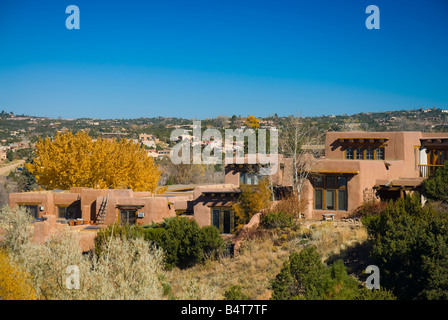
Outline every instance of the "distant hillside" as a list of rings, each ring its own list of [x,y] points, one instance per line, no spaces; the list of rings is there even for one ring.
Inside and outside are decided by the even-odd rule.
[[[129,138],[137,138],[139,133],[147,133],[155,135],[164,142],[169,142],[170,133],[176,128],[184,128],[190,130],[193,119],[188,119],[169,117],[158,117],[148,118],[144,117],[132,119],[100,119],[82,118],[72,119],[52,118],[24,115],[15,115],[11,112],[1,111],[0,116],[0,144],[5,145],[25,140],[33,142],[37,141],[39,137],[54,136],[57,132],[85,130],[93,137],[100,137],[107,133],[125,134]],[[304,117],[302,121],[312,123],[315,130],[324,131],[411,131],[434,132],[448,132],[448,110],[439,109],[435,108],[365,113],[363,112],[351,115],[327,115],[312,117]],[[200,119],[203,131],[207,128],[237,128],[243,125],[245,117],[234,115],[230,116],[221,115],[214,118]],[[293,116],[281,117],[274,113],[271,117],[258,117],[261,128],[276,127],[280,129]]]

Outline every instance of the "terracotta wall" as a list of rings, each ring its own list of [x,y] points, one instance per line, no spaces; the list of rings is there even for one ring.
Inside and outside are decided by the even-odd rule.
[[[222,197],[219,192],[219,188],[216,188],[216,195],[214,196],[208,194],[204,196],[201,194],[205,190],[211,189],[207,187],[197,187],[194,191],[194,198],[193,202],[194,214],[194,220],[202,227],[207,225],[211,225],[211,207],[228,207],[232,205],[235,199],[235,198],[229,195]]]
[[[292,158],[284,158],[283,155],[278,155],[278,160],[277,167],[271,177],[273,185],[278,186],[292,186]],[[232,184],[239,187],[240,181],[240,172],[245,170],[238,164],[229,164],[225,166],[225,184]]]
[[[110,196],[107,203],[105,224],[110,225],[115,222],[119,222],[119,208],[116,206],[136,205],[143,206],[136,212],[144,212],[144,218],[137,218],[137,222],[144,225],[153,223],[162,222],[164,218],[175,217],[175,213],[174,206],[170,206],[167,198],[163,197],[140,198],[118,197]],[[97,203],[101,203],[102,197],[97,197]]]
[[[338,211],[314,210],[314,203],[313,194],[314,190],[308,181],[302,197],[306,203],[305,216],[308,218],[321,218],[323,213],[334,213],[336,217],[342,217],[351,212],[364,202],[366,193],[370,193],[375,185],[379,182],[387,182],[404,178],[419,178],[419,173],[418,166],[416,166],[416,155],[413,148],[420,145],[421,132],[328,132],[326,138],[325,159],[319,161],[313,171],[341,172],[348,171],[356,171],[359,173],[352,175],[348,175],[347,190],[348,197],[347,201],[348,211]],[[342,137],[363,138],[367,137],[384,138],[390,138],[385,144],[385,160],[345,160],[342,146],[338,139]],[[358,146],[354,144],[354,149]]]
[[[22,193],[11,193],[9,196],[9,206],[12,208],[16,207],[20,205],[38,205],[38,218],[42,218],[43,215],[48,214],[54,214],[54,210],[55,208],[53,198],[53,194],[48,192],[26,192]],[[40,209],[43,207],[43,210]]]

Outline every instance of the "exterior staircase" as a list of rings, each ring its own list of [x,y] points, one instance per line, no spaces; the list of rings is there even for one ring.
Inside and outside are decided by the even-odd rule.
[[[104,196],[103,199],[99,209],[98,212],[96,219],[98,225],[104,225],[105,223],[106,215],[106,211],[108,199],[108,196]]]

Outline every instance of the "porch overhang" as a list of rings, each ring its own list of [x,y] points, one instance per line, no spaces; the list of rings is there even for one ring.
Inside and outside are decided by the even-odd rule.
[[[420,138],[421,146],[429,149],[433,148],[442,147],[448,147],[448,137],[433,137],[429,138]]]
[[[121,204],[123,205],[117,204],[116,207],[117,209],[124,210],[128,210],[132,211],[134,210],[138,210],[144,207],[144,205],[135,205]]]
[[[340,137],[336,139],[341,143],[359,143],[364,144],[362,143],[371,144],[380,144],[384,143],[390,139],[386,137]]]
[[[308,172],[310,173],[317,174],[332,174],[349,175],[355,175],[359,174],[359,171],[341,170],[312,170]]]
[[[221,197],[236,196],[240,194],[242,192],[241,189],[237,188],[230,190],[206,190],[202,191],[202,196]]]
[[[396,191],[403,190],[407,191],[411,191],[416,190],[421,187],[422,181],[423,183],[424,178],[410,178],[406,179],[399,179],[388,181],[390,180],[377,180],[373,188],[377,190]]]

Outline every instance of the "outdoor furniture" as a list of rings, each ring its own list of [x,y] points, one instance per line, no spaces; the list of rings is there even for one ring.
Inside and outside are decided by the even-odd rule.
[[[328,213],[326,214],[322,214],[323,218],[323,220],[327,221],[328,220],[334,220],[334,218],[335,214],[332,214]]]

